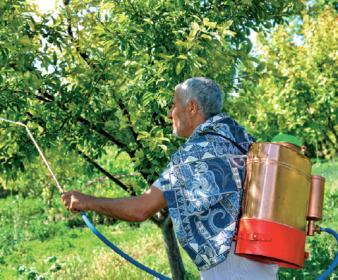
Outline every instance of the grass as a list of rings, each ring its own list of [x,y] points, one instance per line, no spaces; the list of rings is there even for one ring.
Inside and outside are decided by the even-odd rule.
[[[130,264],[113,252],[85,227],[70,227],[70,223],[65,220],[53,221],[46,213],[42,200],[37,199],[17,197],[10,197],[6,199],[0,199],[0,279],[68,279],[154,279]],[[160,230],[150,222],[142,223],[139,227],[120,222],[112,226],[99,225],[98,229],[124,251],[142,263],[166,275],[171,276]],[[329,264],[333,259],[337,249],[334,239],[330,236],[324,233],[307,239],[307,248],[310,253],[310,258],[306,261],[304,269],[300,270],[280,269],[279,279],[315,279]],[[315,164],[312,173],[326,176],[326,189],[324,209],[324,219],[319,225],[337,230],[338,226],[337,209],[338,163],[322,163]],[[182,251],[185,267],[188,273],[188,279],[199,279],[199,273],[187,255]],[[79,224],[79,217],[75,215],[67,218],[76,220]],[[331,279],[337,279],[338,273],[331,275]]]
[[[0,265],[0,279],[17,279],[20,277],[29,279],[29,272],[36,272],[35,276],[30,279],[124,279],[154,279],[127,262],[102,243],[97,237],[92,234],[88,228],[76,229],[70,229],[61,236],[55,236],[45,241],[34,240],[22,242],[12,253],[4,258],[5,265]],[[131,227],[125,223],[120,223],[116,226],[99,226],[98,228],[108,239],[112,241],[127,253],[142,263],[163,274],[170,276],[170,270],[167,263],[164,246],[160,232],[154,224],[147,222],[137,227]],[[189,273],[195,275],[192,279],[197,278],[197,271],[191,264]],[[20,268],[25,270],[20,274],[19,272]],[[187,263],[188,257],[184,256]]]

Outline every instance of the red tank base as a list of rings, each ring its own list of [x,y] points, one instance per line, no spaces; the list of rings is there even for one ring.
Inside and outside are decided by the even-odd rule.
[[[274,263],[282,267],[299,269],[304,267],[306,233],[297,229],[291,227],[284,224],[280,224],[272,221],[263,220],[251,218],[241,218],[239,224],[235,253],[240,256],[246,257],[264,263]]]

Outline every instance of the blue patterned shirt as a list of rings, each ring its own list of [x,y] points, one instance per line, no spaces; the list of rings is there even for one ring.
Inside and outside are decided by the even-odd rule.
[[[246,152],[253,141],[252,137],[247,134],[244,129],[225,113],[221,113],[211,118],[196,128],[190,138],[171,156],[171,160],[167,168],[154,183],[153,185],[163,191],[178,240],[190,257],[200,270],[207,270],[225,260],[228,255],[240,211],[242,192],[242,186],[245,172]]]

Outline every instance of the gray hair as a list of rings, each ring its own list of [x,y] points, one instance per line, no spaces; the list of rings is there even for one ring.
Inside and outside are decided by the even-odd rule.
[[[186,80],[175,87],[175,91],[178,92],[184,106],[191,100],[195,100],[202,111],[206,119],[207,119],[221,112],[223,105],[223,94],[218,84],[214,81],[208,78],[200,77],[195,77]]]

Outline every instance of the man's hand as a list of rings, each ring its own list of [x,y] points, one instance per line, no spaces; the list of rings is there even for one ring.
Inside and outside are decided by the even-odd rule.
[[[70,191],[65,193],[64,193],[61,198],[62,198],[64,204],[67,209],[73,212],[85,211],[90,210],[89,206],[90,204],[94,199],[94,197],[87,195],[77,191]]]

